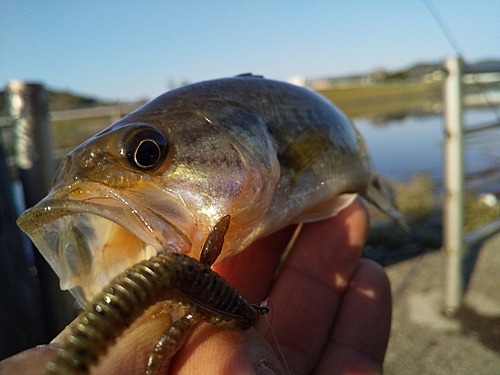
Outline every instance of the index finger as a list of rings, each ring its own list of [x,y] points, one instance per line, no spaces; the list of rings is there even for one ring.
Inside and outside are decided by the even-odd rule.
[[[285,352],[286,361],[297,362],[291,367],[313,369],[326,341],[341,299],[356,268],[367,236],[369,222],[367,211],[360,199],[334,217],[323,221],[306,224],[277,279],[274,278],[281,254],[293,232],[294,228],[287,228],[254,243],[247,249],[234,257],[224,260],[216,269],[249,300],[257,303],[269,296],[271,311],[268,317],[274,330],[281,349]],[[277,350],[275,343],[267,323],[261,318],[255,326]]]
[[[276,280],[270,293],[271,313],[271,324],[280,347],[293,373],[309,373],[314,369],[320,358],[326,344],[344,293],[358,265],[367,234],[369,221],[366,209],[360,200],[356,200],[353,204],[334,217],[323,221],[306,224],[293,249]],[[256,326],[272,344],[274,340],[266,322],[259,321]]]

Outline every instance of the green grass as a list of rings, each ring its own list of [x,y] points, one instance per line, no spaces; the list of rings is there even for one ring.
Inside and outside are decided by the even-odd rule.
[[[402,83],[396,83],[368,86],[363,86],[318,90],[318,92],[335,104],[350,117],[357,117],[406,112],[413,111],[421,109],[430,108],[441,100],[441,83],[430,84],[419,83]]]
[[[111,124],[109,116],[100,118],[63,121],[52,121],[51,125],[53,134],[54,146],[57,149],[70,148],[75,147],[102,130]]]
[[[436,188],[436,184],[428,174],[423,172],[416,172],[409,181],[392,181],[391,184],[397,193],[395,201],[396,205],[405,218],[410,228],[426,228],[431,223],[442,222],[442,208],[444,203],[442,194]],[[464,203],[464,233],[467,233],[484,225],[500,217],[500,203],[492,205],[487,205],[481,197],[472,191],[466,189]],[[371,206],[369,206],[370,215],[372,219],[378,222],[385,222],[388,226],[388,232],[383,234],[383,240],[387,241],[387,237],[393,232],[399,241],[405,234],[398,231],[395,225],[392,221],[379,211]]]

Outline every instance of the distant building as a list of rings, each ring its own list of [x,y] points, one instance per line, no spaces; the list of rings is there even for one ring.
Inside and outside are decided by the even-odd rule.
[[[379,80],[377,81],[385,80],[389,75],[389,74],[386,70],[382,69],[377,69],[368,75],[374,80]]]
[[[287,79],[287,82],[297,86],[306,86],[306,81],[305,77],[300,75],[295,75],[297,76],[293,76]]]
[[[445,76],[444,71],[440,70],[436,70],[432,72],[427,74],[425,74],[423,75],[422,80],[426,83],[430,83],[439,82],[443,81],[443,80]]]

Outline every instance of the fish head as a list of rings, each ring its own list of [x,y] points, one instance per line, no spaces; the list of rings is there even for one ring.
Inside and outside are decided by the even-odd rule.
[[[49,194],[35,206],[21,215],[17,224],[26,232],[60,278],[61,288],[70,290],[82,307],[107,285],[111,278],[131,266],[160,252],[172,252],[185,253],[198,259],[206,237],[221,217],[230,214],[232,219],[221,259],[233,248],[240,237],[236,231],[264,214],[257,208],[271,202],[259,198],[265,190],[273,188],[255,169],[267,169],[261,161],[252,162],[248,154],[253,150],[247,145],[238,145],[234,138],[226,129],[191,111],[156,115],[149,108],[122,119],[76,148],[63,160],[56,174]],[[271,168],[277,169],[277,161]]]
[[[102,289],[112,277],[130,266],[167,249],[177,252],[188,252],[191,245],[190,240],[174,225],[140,203],[144,199],[158,199],[161,194],[162,206],[170,206],[171,217],[176,215],[178,220],[190,221],[190,214],[169,200],[155,184],[172,159],[172,152],[169,148],[164,133],[146,123],[134,122],[125,127],[110,128],[76,148],[63,160],[53,181],[52,188],[48,195],[34,207],[24,213],[18,220],[18,225],[26,232],[60,278],[62,289],[69,289],[82,305]]]

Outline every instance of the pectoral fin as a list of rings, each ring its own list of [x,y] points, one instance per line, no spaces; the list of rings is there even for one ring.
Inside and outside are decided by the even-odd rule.
[[[295,179],[322,154],[328,145],[329,141],[329,134],[330,130],[327,125],[319,125],[308,129],[301,134],[293,141],[289,144],[280,156],[280,160],[284,165],[288,166],[292,169]]]

